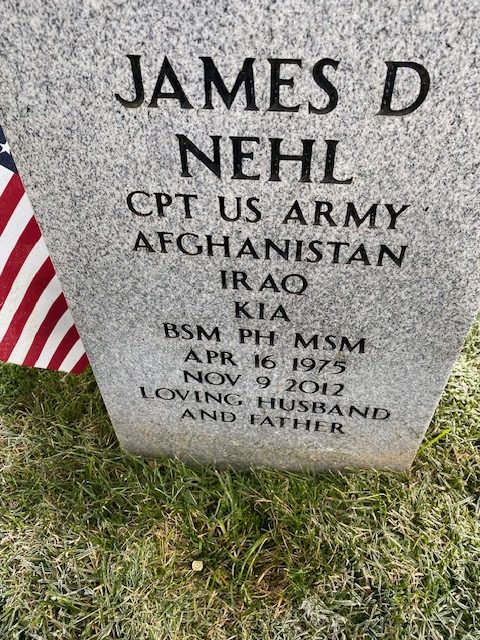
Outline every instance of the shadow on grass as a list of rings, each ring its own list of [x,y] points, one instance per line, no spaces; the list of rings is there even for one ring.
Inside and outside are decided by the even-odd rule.
[[[295,631],[325,625],[325,639],[337,633],[340,622],[347,630],[347,638],[361,638],[365,630],[373,638],[406,637],[425,629],[424,637],[462,637],[475,628],[480,566],[473,561],[475,544],[479,543],[476,494],[480,477],[477,443],[480,437],[479,371],[476,357],[479,331],[475,330],[450,381],[421,452],[409,474],[374,472],[303,474],[265,470],[243,471],[191,468],[172,460],[147,461],[128,455],[119,448],[91,372],[73,376],[6,365],[0,367],[2,490],[0,501],[5,544],[1,550],[5,565],[0,572],[6,598],[4,624],[7,631],[41,628],[48,638],[62,616],[70,621],[62,637],[75,638],[226,637],[241,632],[250,637],[263,617],[272,630],[279,620],[290,620],[287,635],[280,631],[274,637],[295,637]],[[166,635],[148,635],[161,615]],[[108,631],[105,620],[114,615],[121,621],[117,631]],[[190,568],[193,559],[203,559],[205,569],[197,576]],[[256,611],[256,623],[239,622]],[[188,617],[187,628],[177,626]],[[196,613],[189,618],[193,601]],[[87,585],[90,591],[77,595]]]

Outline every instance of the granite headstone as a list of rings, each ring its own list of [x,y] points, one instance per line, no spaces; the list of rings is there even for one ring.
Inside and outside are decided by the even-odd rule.
[[[34,0],[24,3],[6,2],[2,9],[0,117],[53,258],[116,432],[126,449],[147,456],[166,454],[203,463],[316,469],[354,467],[409,468],[476,310],[479,293],[479,140],[478,5],[463,0],[386,2],[321,1],[198,2]]]

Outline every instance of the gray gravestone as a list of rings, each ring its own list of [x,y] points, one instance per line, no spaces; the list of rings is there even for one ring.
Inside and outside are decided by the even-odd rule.
[[[323,2],[96,2],[40,1],[7,4],[3,11],[0,116],[59,274],[117,434],[126,449],[149,456],[165,454],[221,465],[268,465],[282,468],[409,467],[423,436],[475,312],[479,291],[478,69],[475,65],[479,28],[476,4],[464,1],[383,3]]]

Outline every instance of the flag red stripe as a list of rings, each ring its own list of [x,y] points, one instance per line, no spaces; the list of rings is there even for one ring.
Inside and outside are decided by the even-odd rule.
[[[53,369],[58,369],[61,364],[79,338],[79,336],[76,328],[73,324],[65,335],[61,341],[46,368]]]
[[[80,358],[78,362],[75,365],[70,371],[71,373],[78,374],[82,373],[85,370],[89,363],[86,354],[84,353]]]
[[[23,362],[23,365],[28,366],[35,366],[36,363],[48,339],[54,330],[56,325],[67,309],[67,304],[64,295],[61,293],[53,303],[41,324],[34,338],[31,346]]]
[[[18,174],[14,173],[2,193],[0,193],[0,234],[3,232],[24,193],[24,189]]]
[[[55,274],[52,261],[48,257],[32,279],[28,287],[22,300],[17,308],[4,337],[0,342],[0,359],[8,359],[22,333],[24,327],[41,295],[52,279]]]
[[[29,254],[40,238],[41,234],[39,227],[34,218],[32,217],[25,228],[10,255],[0,276],[0,308],[4,304],[7,297],[18,274]]]

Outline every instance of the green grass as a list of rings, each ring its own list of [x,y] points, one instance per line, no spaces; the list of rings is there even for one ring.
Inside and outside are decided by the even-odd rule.
[[[305,475],[270,471],[216,471],[211,468],[191,469],[172,461],[147,462],[130,456],[119,450],[93,378],[89,373],[76,377],[3,365],[0,369],[0,459],[1,463],[0,534],[0,640],[280,639],[356,640],[361,639],[480,639],[480,528],[479,524],[480,434],[480,327],[478,323],[467,341],[414,466],[408,474],[365,472],[342,474]],[[205,562],[202,572],[192,572],[191,563],[198,558]]]

